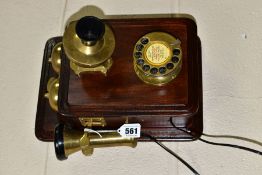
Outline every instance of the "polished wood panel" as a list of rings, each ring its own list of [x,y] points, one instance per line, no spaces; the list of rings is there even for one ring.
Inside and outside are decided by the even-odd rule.
[[[112,56],[113,60],[113,64],[106,77],[100,73],[86,73],[79,76],[75,75],[69,68],[69,62],[64,53],[62,56],[62,66],[60,79],[59,100],[58,106],[59,110],[56,118],[56,114],[49,115],[50,110],[46,104],[47,100],[42,98],[43,93],[46,85],[46,76],[51,76],[52,72],[49,68],[48,63],[44,61],[40,88],[36,130],[39,130],[36,135],[41,135],[40,139],[45,141],[52,140],[50,136],[38,134],[44,132],[48,133],[52,135],[54,126],[57,122],[57,117],[60,122],[68,124],[76,128],[82,128],[77,117],[90,116],[104,116],[108,124],[106,128],[93,128],[96,129],[116,129],[124,123],[128,117],[129,123],[139,122],[142,126],[142,131],[146,132],[162,140],[194,139],[200,136],[197,133],[194,138],[173,128],[170,123],[170,117],[172,117],[173,122],[182,128],[191,128],[201,133],[203,128],[202,123],[202,90],[201,57],[201,46],[200,41],[197,36],[197,29],[194,21],[184,18],[166,18],[164,19],[123,19],[105,20],[105,23],[111,26],[116,38],[116,48]],[[180,39],[183,52],[183,64],[182,69],[177,78],[165,86],[160,87],[156,86],[148,85],[141,81],[134,72],[132,55],[134,45],[139,38],[149,32],[155,31],[160,31],[169,33]],[[48,41],[44,58],[47,59],[51,43]],[[55,38],[52,42],[57,42],[62,39]]]
[[[198,102],[189,97],[189,93],[196,91],[188,84],[194,84],[194,68],[189,67],[196,55],[196,27],[193,21],[186,19],[161,19],[156,20],[148,19],[134,20],[113,20],[105,21],[112,29],[116,37],[116,48],[112,56],[114,62],[106,77],[100,73],[85,73],[80,76],[75,75],[71,70],[66,76],[64,81],[69,83],[65,85],[64,93],[68,94],[67,99],[61,99],[64,103],[62,107],[68,105],[66,110],[81,112],[79,111],[88,112],[101,111],[105,116],[107,111],[121,111],[141,113],[145,110],[150,110],[150,112],[159,111],[164,112],[168,110],[173,111],[189,110]],[[133,68],[133,51],[134,45],[139,38],[149,32],[160,31],[169,33],[180,39],[183,52],[183,64],[182,69],[177,78],[168,84],[161,87],[148,85],[141,81],[136,75]],[[68,64],[68,61],[64,61],[64,64]]]

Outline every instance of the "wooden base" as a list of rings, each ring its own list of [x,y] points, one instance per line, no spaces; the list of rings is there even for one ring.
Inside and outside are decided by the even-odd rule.
[[[54,129],[55,125],[59,122],[68,124],[77,129],[83,129],[78,119],[80,116],[103,116],[106,120],[107,126],[103,128],[93,128],[99,130],[116,130],[128,119],[129,124],[139,122],[142,126],[142,131],[155,137],[161,140],[169,141],[174,140],[192,140],[196,139],[201,135],[203,127],[202,85],[201,60],[201,46],[200,41],[196,34],[196,27],[194,22],[188,19],[166,19],[150,19],[128,20],[106,20],[105,22],[110,25],[116,37],[116,49],[112,56],[113,60],[113,65],[106,78],[100,73],[84,74],[79,77],[70,69],[69,62],[65,54],[62,54],[62,66],[61,70],[59,92],[58,113],[51,110],[48,101],[44,96],[48,79],[53,76],[57,76],[48,60],[55,44],[62,41],[61,37],[52,38],[47,41],[44,54],[42,71],[39,94],[35,133],[37,138],[43,141],[53,141]],[[181,40],[183,53],[183,66],[181,71],[177,78],[167,85],[161,87],[148,85],[141,81],[136,75],[133,69],[132,51],[136,40],[148,32],[160,30],[175,35]],[[179,128],[186,128],[196,132],[193,137],[174,128],[170,122],[170,118]],[[147,140],[143,138],[139,140]]]

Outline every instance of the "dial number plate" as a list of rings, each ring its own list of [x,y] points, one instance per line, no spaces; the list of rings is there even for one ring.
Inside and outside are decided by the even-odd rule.
[[[145,48],[145,57],[148,62],[152,65],[156,65],[157,66],[165,64],[170,58],[171,54],[171,51],[169,47],[163,42],[155,42],[149,45],[149,46]]]

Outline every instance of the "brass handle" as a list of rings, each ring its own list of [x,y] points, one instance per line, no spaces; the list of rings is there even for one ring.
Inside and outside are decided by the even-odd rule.
[[[59,124],[55,129],[55,141],[54,141],[56,155],[59,160],[66,160],[69,155],[81,150],[83,154],[87,156],[92,155],[94,148],[110,147],[123,146],[128,146],[133,148],[136,147],[137,143],[137,139],[133,138],[122,137],[119,133],[115,131],[116,132],[109,131],[111,132],[99,132],[100,135],[96,134],[98,133],[93,133],[75,130],[69,128],[62,124]]]

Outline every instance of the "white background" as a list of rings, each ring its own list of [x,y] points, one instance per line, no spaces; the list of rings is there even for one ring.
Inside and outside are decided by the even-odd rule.
[[[106,15],[133,14],[160,14],[187,13],[193,15],[197,21],[198,33],[202,41],[203,63],[204,118],[204,132],[212,134],[230,134],[248,137],[262,141],[262,48],[262,1],[256,0],[249,1],[229,0],[165,0],[89,0],[67,0],[47,0],[43,1],[25,0],[0,1],[0,118],[0,175],[87,175],[174,175],[192,174],[186,167],[154,143],[139,143],[136,149],[122,148],[97,149],[92,157],[85,157],[80,153],[72,155],[67,161],[61,162],[56,160],[53,143],[46,143],[38,141],[34,135],[34,126],[43,51],[46,40],[51,37],[61,35],[63,31],[64,25],[69,17],[86,5],[94,5],[102,9]],[[197,141],[185,143],[165,143],[169,147],[186,160],[202,174],[245,175],[262,175],[262,157],[254,154],[235,149],[212,146]],[[227,139],[221,139],[215,141],[225,141],[244,145],[262,150],[259,146],[249,143]]]

